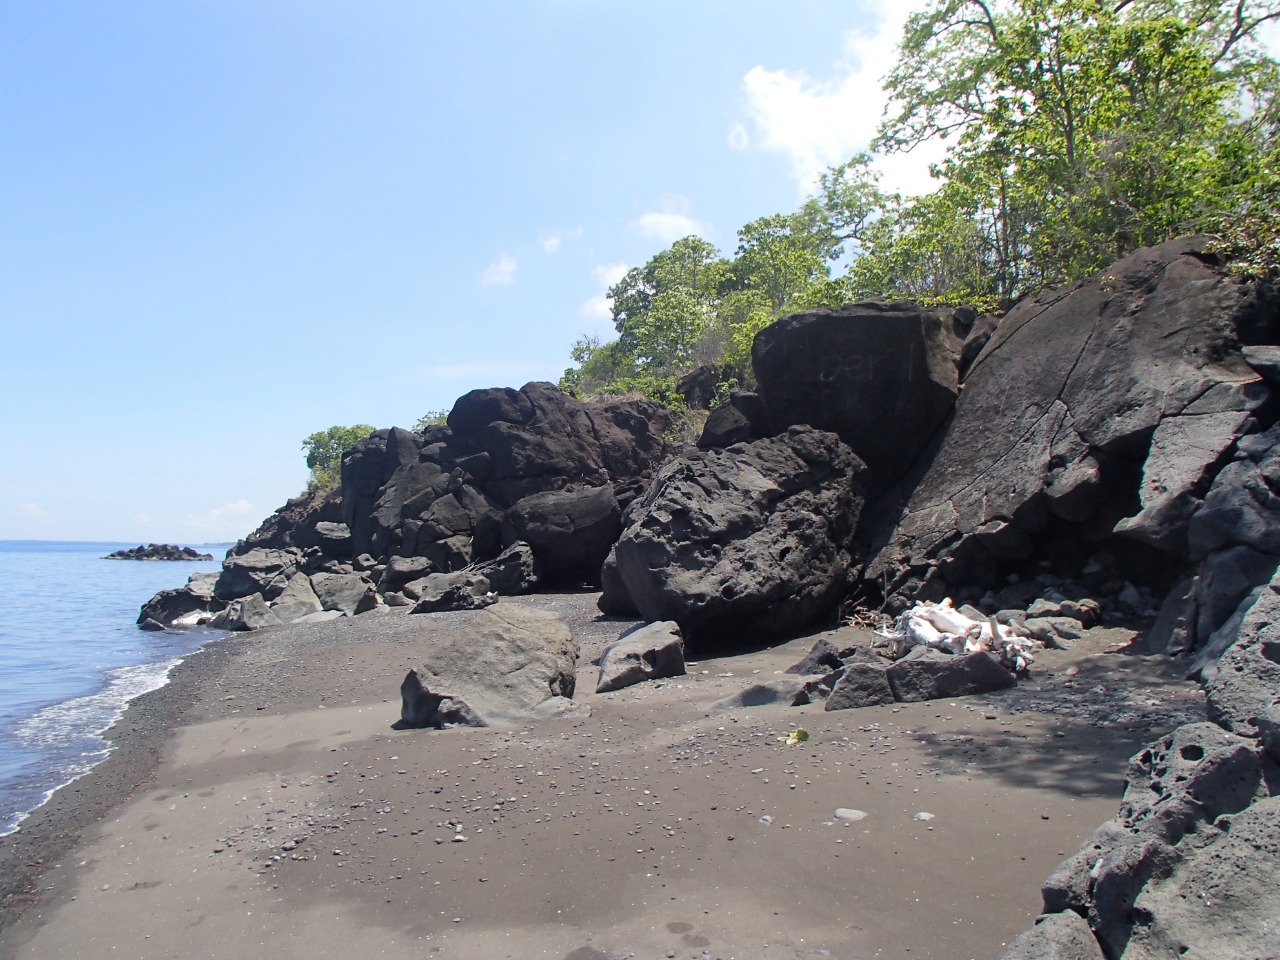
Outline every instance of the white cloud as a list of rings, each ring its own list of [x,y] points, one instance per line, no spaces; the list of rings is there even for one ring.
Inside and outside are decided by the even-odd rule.
[[[607,296],[608,290],[624,277],[629,268],[624,262],[604,265],[599,265],[594,268],[595,280],[601,289],[599,293],[583,303],[578,310],[579,316],[592,321],[610,321],[612,317],[612,300]]]
[[[570,230],[562,231],[557,229],[549,231],[540,236],[538,241],[544,252],[548,254],[555,254],[561,247],[564,241],[579,238],[583,235],[583,229],[580,225]]]
[[[178,521],[179,526],[195,535],[211,540],[218,541],[238,538],[247,533],[255,518],[253,504],[242,498],[216,507],[210,508],[202,514],[190,514]]]
[[[481,276],[480,283],[485,286],[491,286],[495,285],[508,286],[514,283],[518,267],[517,261],[513,256],[504,253],[498,260],[488,266]]]
[[[690,204],[686,197],[674,194],[663,195],[659,210],[644,213],[630,226],[643,237],[667,245],[692,234],[703,235],[707,228],[689,215]]]
[[[727,141],[730,148],[738,151],[750,149],[750,137],[746,126],[741,123],[734,123],[729,130]]]
[[[880,83],[895,63],[903,25],[917,3],[897,5],[881,0],[873,6],[879,22],[870,27],[852,29],[846,34],[844,57],[832,67],[832,78],[816,79],[803,72],[754,66],[743,78],[746,108],[754,127],[752,135],[730,128],[730,145],[752,143],[758,149],[780,152],[789,158],[793,175],[802,193],[810,193],[823,169],[843,162],[866,148],[876,132],[887,100]],[[911,195],[932,191],[938,184],[928,175],[928,167],[942,158],[945,146],[931,141],[906,154],[896,154],[877,161],[884,187]]]

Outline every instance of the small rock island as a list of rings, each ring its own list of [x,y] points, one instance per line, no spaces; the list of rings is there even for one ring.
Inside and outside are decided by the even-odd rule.
[[[188,546],[184,547],[170,544],[157,544],[153,543],[146,546],[140,545],[133,548],[118,550],[107,555],[102,559],[181,561],[210,561],[214,559],[212,555],[200,553]]]

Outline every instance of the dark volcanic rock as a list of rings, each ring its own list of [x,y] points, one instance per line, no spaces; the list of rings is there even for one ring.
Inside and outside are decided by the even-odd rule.
[[[503,541],[509,546],[517,542],[529,544],[538,563],[544,585],[573,585],[598,580],[600,568],[621,530],[621,512],[611,486],[606,485],[583,490],[550,491],[523,498],[506,511],[503,522]]]
[[[753,342],[752,360],[761,398],[774,434],[799,423],[836,433],[866,465],[865,487],[872,496],[882,492],[901,477],[952,411],[958,388],[956,361],[959,343],[940,313],[908,303],[865,302],[834,309],[825,309],[785,317],[762,330]]]
[[[217,613],[225,608],[226,602],[215,598],[212,591],[218,575],[213,573],[193,575],[185,586],[176,589],[160,591],[142,606],[137,621],[140,625],[147,620],[153,620],[167,627],[172,626],[177,619],[198,612]]]
[[[887,669],[886,673],[895,699],[904,702],[913,702],[985,693],[1016,686],[1016,677],[987,652],[956,655],[948,654],[920,645]]]
[[[643,500],[630,507],[627,524],[613,552],[616,571],[604,579],[606,594],[623,586],[629,601],[603,596],[602,609],[617,609],[628,601],[649,621],[673,620],[679,623],[686,642],[793,636],[834,611],[848,582],[852,535],[863,501],[856,479],[863,466],[835,435],[796,426],[781,436],[717,451],[701,452],[670,462],[660,471]]]
[[[1063,913],[1050,914],[1041,919],[1037,925],[1016,938],[1002,956],[1000,960],[1105,960],[1105,957],[1086,920],[1075,912],[1067,911]]]
[[[539,583],[537,562],[532,549],[527,543],[518,540],[502,552],[496,559],[475,565],[475,570],[489,581],[492,590],[502,596],[514,596],[532,592]]]
[[[712,411],[705,424],[697,445],[701,449],[715,449],[768,436],[770,432],[767,414],[757,393],[737,392],[731,394],[728,401]]]
[[[178,561],[210,561],[214,559],[212,555],[199,553],[189,546],[153,543],[146,546],[140,545],[133,548],[118,550],[106,555],[104,559]]]
[[[1002,320],[970,372],[953,419],[891,533],[879,533],[865,576],[870,583],[883,581],[898,600],[938,599],[969,583],[991,588],[1012,565],[1041,559],[1061,563],[1064,555],[1087,556],[1105,542],[1121,550],[1120,536],[1149,551],[1160,551],[1174,564],[1187,554],[1185,531],[1190,514],[1239,435],[1252,427],[1249,415],[1268,399],[1270,391],[1240,355],[1238,345],[1274,324],[1274,306],[1256,287],[1235,281],[1205,261],[1199,240],[1183,240],[1136,252],[1090,280],[1022,302]]]
[[[379,603],[375,586],[369,579],[360,574],[316,573],[310,579],[312,587],[322,609],[327,611],[336,610],[348,616],[354,616],[375,608]]]
[[[1202,670],[1202,677],[1205,683],[1209,718],[1225,728],[1243,736],[1260,736],[1259,721],[1280,696],[1280,573],[1267,586],[1259,591],[1258,597],[1242,618],[1236,637],[1213,665]]]
[[[483,718],[462,700],[430,691],[417,670],[410,670],[401,684],[400,692],[402,697],[401,722],[406,727],[443,729],[456,726],[481,727],[488,726]]]
[[[259,593],[266,600],[274,599],[282,593],[289,579],[297,571],[301,557],[297,550],[253,548],[242,554],[230,556],[224,561],[223,568],[213,589],[214,597],[224,601],[229,601]]]

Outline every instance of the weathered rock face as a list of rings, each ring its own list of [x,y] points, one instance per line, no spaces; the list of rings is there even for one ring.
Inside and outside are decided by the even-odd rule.
[[[414,669],[418,686],[455,701],[462,701],[486,725],[547,718],[572,711],[578,649],[567,624],[561,617],[512,602],[502,602],[481,610],[412,618],[423,625],[419,638],[424,657]],[[422,708],[414,697],[406,697],[401,717],[411,724]],[[412,694],[418,688],[406,682]]]
[[[836,433],[866,465],[865,487],[873,497],[901,478],[951,412],[958,392],[957,357],[960,343],[941,313],[906,303],[865,302],[843,307],[797,314],[783,318],[761,331],[753,343],[752,360],[759,390],[772,432],[777,433],[794,424],[804,424]]]
[[[1239,345],[1273,335],[1275,306],[1254,287],[1235,282],[1205,261],[1198,241],[1183,240],[1136,252],[1088,281],[1023,302],[1002,320],[969,373],[950,425],[890,532],[878,532],[865,579],[884,582],[893,595],[939,599],[963,583],[992,586],[1011,566],[1036,560],[1078,562],[1101,545],[1142,544],[1155,566],[1175,567],[1188,556],[1187,525],[1216,472],[1232,455],[1237,439],[1256,426],[1252,416],[1270,397],[1270,389],[1240,355]]]
[[[735,392],[730,395],[728,402],[711,411],[697,444],[700,449],[717,449],[768,436],[770,432],[767,414],[758,394],[750,392]]]
[[[804,427],[793,427],[780,436],[674,460],[660,471],[647,495],[629,509],[626,526],[613,552],[613,570],[605,579],[604,610],[634,605],[644,619],[677,621],[687,643],[755,637],[793,636],[833,612],[848,582],[852,533],[863,503],[858,481],[863,465],[835,435]],[[626,600],[609,595],[624,588]]]

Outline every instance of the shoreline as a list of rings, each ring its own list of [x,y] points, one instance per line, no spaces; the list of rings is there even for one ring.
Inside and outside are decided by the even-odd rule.
[[[565,614],[582,648],[576,699],[592,706],[592,717],[505,728],[395,732],[401,664],[413,657],[413,619],[392,613],[222,638],[188,656],[164,687],[137,698],[107,736],[114,748],[103,764],[65,788],[0,843],[0,958],[39,956],[56,942],[78,955],[106,954],[103,936],[145,958],[180,949],[207,915],[221,923],[251,912],[263,922],[204,956],[228,956],[264,943],[279,956],[321,956],[352,935],[391,952],[425,948],[445,957],[540,956],[603,960],[626,956],[797,957],[821,956],[992,956],[1034,917],[1044,876],[1115,810],[1127,757],[1204,703],[1196,685],[1174,679],[1168,663],[1102,652],[1124,640],[1124,631],[1099,631],[1072,651],[1044,651],[1029,681],[1001,695],[827,713],[819,705],[716,712],[707,704],[796,662],[812,641],[701,661],[684,677],[595,696],[595,655],[633,621],[597,620],[593,594],[532,596],[516,601]],[[775,737],[800,725],[812,736],[802,749],[782,748]],[[859,807],[869,814],[860,824],[834,824],[836,807]],[[451,841],[458,825],[469,841]]]

